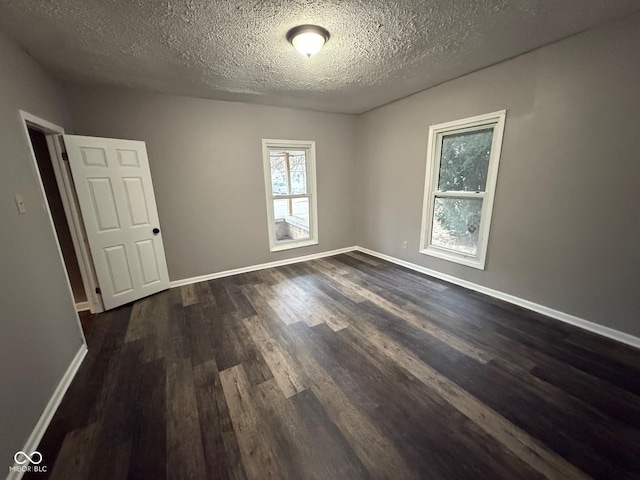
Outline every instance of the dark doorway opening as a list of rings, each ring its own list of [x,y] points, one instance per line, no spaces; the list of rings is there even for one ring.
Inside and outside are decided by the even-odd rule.
[[[78,261],[74,247],[60,192],[58,187],[45,133],[29,126],[28,131],[42,181],[58,239],[71,285],[76,306],[78,310],[88,309],[87,299]]]

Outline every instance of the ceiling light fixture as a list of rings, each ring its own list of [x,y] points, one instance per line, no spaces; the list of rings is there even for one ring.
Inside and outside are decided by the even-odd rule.
[[[310,57],[318,53],[328,40],[330,35],[328,31],[320,26],[312,25],[301,25],[291,29],[287,34],[286,38],[300,54]]]

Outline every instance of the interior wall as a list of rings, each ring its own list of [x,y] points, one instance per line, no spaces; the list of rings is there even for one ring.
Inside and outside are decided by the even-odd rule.
[[[0,400],[0,464],[5,468],[13,464],[13,455],[24,446],[57,386],[82,344],[82,339],[69,286],[37,178],[36,169],[30,154],[28,139],[19,114],[19,108],[69,129],[70,123],[63,96],[54,80],[31,60],[29,56],[0,33],[0,63],[2,70],[0,77],[0,156],[1,160],[0,187],[0,329],[2,333],[2,344],[0,348],[0,382],[2,389]],[[19,216],[14,199],[15,193],[23,196],[27,212]]]
[[[364,114],[359,119],[357,181],[357,242],[361,246],[635,335],[640,335],[640,298],[637,291],[640,281],[639,224],[640,184],[640,16],[634,15],[452,81]],[[485,272],[418,253],[420,233],[429,125],[503,109],[508,110]],[[402,240],[409,241],[409,250],[401,250]]]
[[[314,112],[105,88],[67,85],[65,89],[76,134],[142,140],[146,142],[158,208],[170,278],[176,280],[247,266],[351,246],[355,245],[355,153],[357,120],[355,116]],[[319,244],[276,253],[269,252],[262,152],[262,138],[315,141],[318,199]]]

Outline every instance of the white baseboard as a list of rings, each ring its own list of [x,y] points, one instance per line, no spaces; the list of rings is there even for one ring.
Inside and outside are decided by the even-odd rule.
[[[519,297],[480,285],[446,274],[381,253],[357,246],[356,250],[427,275],[458,285],[542,314],[547,316],[617,341],[640,349],[640,338],[572,315],[567,313],[550,308]]]
[[[80,312],[90,310],[90,305],[88,301],[84,301],[86,302],[79,302],[75,303],[75,307],[77,312]]]
[[[344,248],[313,254],[276,261],[260,264],[243,267],[205,275],[178,280],[169,282],[171,288],[215,279],[259,270],[292,264],[344,253],[356,250],[357,247],[353,246]]]
[[[88,351],[86,344],[83,344],[70,364],[55,390],[27,441],[21,450],[29,455],[36,450],[43,436],[60,404],[66,392],[77,372]],[[11,471],[5,480],[17,480],[21,479],[25,472]],[[45,457],[41,466],[46,465],[51,469],[52,465],[47,465]],[[15,463],[14,467],[19,466]]]

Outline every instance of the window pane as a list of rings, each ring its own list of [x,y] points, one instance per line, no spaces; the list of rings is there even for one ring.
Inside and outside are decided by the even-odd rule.
[[[271,171],[272,193],[274,195],[279,195],[288,193],[286,179],[286,174],[285,151],[270,150],[270,157]]]
[[[438,190],[455,191],[485,191],[493,133],[493,127],[457,134],[445,135],[442,140],[442,148],[438,186]]]
[[[307,194],[306,160],[305,151],[289,151],[291,194]]]
[[[273,199],[274,211],[274,216],[276,219],[285,217],[290,214],[288,212],[289,199]]]
[[[306,219],[308,227],[309,211],[309,197],[299,198],[292,199],[292,215],[297,217],[301,219]]]
[[[274,200],[274,217],[275,223],[276,241],[298,240],[310,238],[309,215],[309,197],[304,198],[286,199],[280,199]],[[291,204],[291,210],[288,209]]]
[[[471,255],[476,255],[477,251],[483,200],[478,198],[465,198],[435,197],[431,244],[440,247]]]

